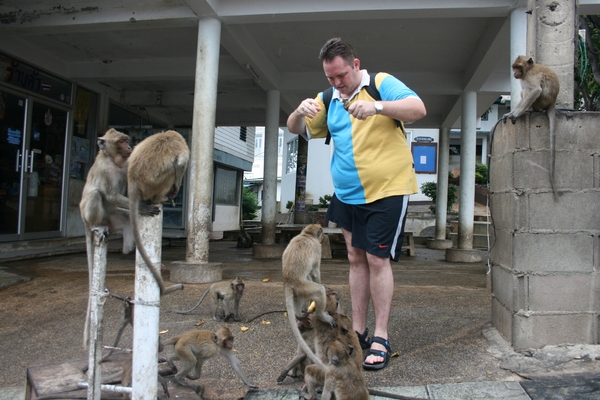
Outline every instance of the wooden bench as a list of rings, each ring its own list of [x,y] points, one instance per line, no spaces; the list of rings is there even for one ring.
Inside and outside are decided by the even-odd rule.
[[[307,224],[284,224],[276,226],[281,233],[281,243],[285,244],[289,242],[293,236],[298,235]],[[324,227],[323,230],[325,237],[322,243],[322,259],[331,259],[332,255],[330,235],[338,234],[342,234],[342,229],[338,227]],[[405,232],[402,250],[406,250],[409,256],[416,256],[414,245],[414,237],[412,232]]]

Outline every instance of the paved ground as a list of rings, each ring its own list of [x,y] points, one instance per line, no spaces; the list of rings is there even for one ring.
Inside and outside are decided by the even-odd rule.
[[[398,354],[384,371],[364,372],[368,386],[384,388],[408,396],[436,399],[600,399],[599,346],[575,346],[549,347],[526,354],[514,353],[491,325],[490,291],[486,286],[486,263],[458,264],[444,262],[444,251],[417,247],[417,257],[402,256],[399,263],[394,264],[395,291],[390,328],[391,349]],[[0,263],[0,308],[0,389],[0,399],[23,399],[27,367],[85,359],[88,353],[82,349],[81,338],[87,299],[87,280],[86,255],[84,251],[74,254]],[[224,280],[239,276],[246,280],[246,289],[240,308],[242,323],[228,323],[234,333],[236,354],[249,380],[261,388],[249,394],[228,365],[216,360],[207,361],[200,382],[206,385],[206,399],[296,399],[302,381],[289,378],[279,385],[276,381],[280,369],[293,355],[296,349],[286,317],[280,311],[249,321],[261,312],[284,309],[280,260],[253,259],[251,249],[236,249],[235,242],[211,241],[210,262],[222,262]],[[160,329],[166,331],[164,339],[191,329],[215,329],[223,324],[212,320],[209,301],[190,315],[175,314],[172,310],[191,308],[209,284],[187,284],[183,291],[170,294],[162,299]],[[112,292],[133,296],[134,256],[110,251],[106,284]],[[349,312],[347,261],[344,253],[334,253],[334,259],[322,263],[322,282],[339,291]],[[105,308],[106,327],[105,342],[111,344],[120,323],[121,303],[109,298]],[[186,259],[184,242],[163,248],[163,264]],[[171,398],[197,399],[194,393],[170,381]],[[131,328],[127,327],[121,342],[122,347],[131,347]],[[372,312],[369,326],[373,329]]]

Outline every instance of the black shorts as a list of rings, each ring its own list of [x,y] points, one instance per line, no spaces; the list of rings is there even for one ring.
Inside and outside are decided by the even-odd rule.
[[[409,196],[394,196],[386,198],[367,204],[352,205],[341,202],[334,194],[332,198],[325,219],[336,223],[339,227],[352,232],[352,246],[364,250],[370,254],[385,258],[389,257],[394,261],[398,261],[403,241]]]

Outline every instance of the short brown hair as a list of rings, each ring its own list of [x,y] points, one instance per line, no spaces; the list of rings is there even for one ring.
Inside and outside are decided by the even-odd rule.
[[[331,62],[334,58],[338,56],[342,57],[348,64],[352,64],[357,55],[353,47],[349,43],[338,37],[330,39],[324,44],[319,53],[319,59],[322,61]]]

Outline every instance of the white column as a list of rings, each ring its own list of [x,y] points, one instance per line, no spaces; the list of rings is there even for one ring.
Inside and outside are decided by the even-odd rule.
[[[452,247],[452,241],[446,239],[447,217],[447,205],[449,159],[449,127],[441,127],[439,135],[439,149],[438,160],[437,183],[435,229],[434,239],[427,239],[427,247],[433,249],[447,249]]]
[[[160,302],[160,290],[157,282],[137,250],[136,250],[134,298],[133,344],[132,381],[132,400],[153,400],[157,398],[158,349]],[[160,205],[160,214],[156,216],[139,216],[139,227],[142,238],[142,244],[145,248],[153,264],[160,269],[162,252],[162,205]]]
[[[461,134],[460,176],[459,211],[458,238],[458,249],[473,249],[473,243],[474,196],[475,172],[476,148],[476,93],[472,91],[463,92],[462,99]]]
[[[473,250],[474,196],[476,153],[476,124],[477,120],[476,105],[476,93],[473,91],[465,91],[462,96],[461,135],[460,176],[459,203],[458,240],[456,249],[452,248],[446,249],[446,261],[455,262],[480,262],[482,258],[480,250]]]
[[[189,178],[186,260],[172,262],[170,268],[170,281],[181,283],[207,283],[222,280],[222,270],[219,263],[209,263],[209,234],[212,228],[212,205],[214,170],[213,166],[215,123],[216,119],[217,91],[221,29],[221,22],[213,17],[199,20],[194,93],[194,98],[190,161],[188,166]]]
[[[276,205],[277,197],[277,173],[278,151],[279,124],[280,104],[280,92],[276,90],[269,90],[267,93],[267,103],[265,131],[264,180],[264,192],[262,204],[262,245],[275,245],[275,240]]]
[[[191,156],[189,166],[189,191],[188,202],[189,206],[187,247],[186,262],[208,262],[209,244],[209,234],[212,224],[212,199],[214,174],[213,168],[214,137],[216,114],[217,90],[221,28],[221,24],[219,20],[212,18],[207,18],[199,20],[194,98]]]

